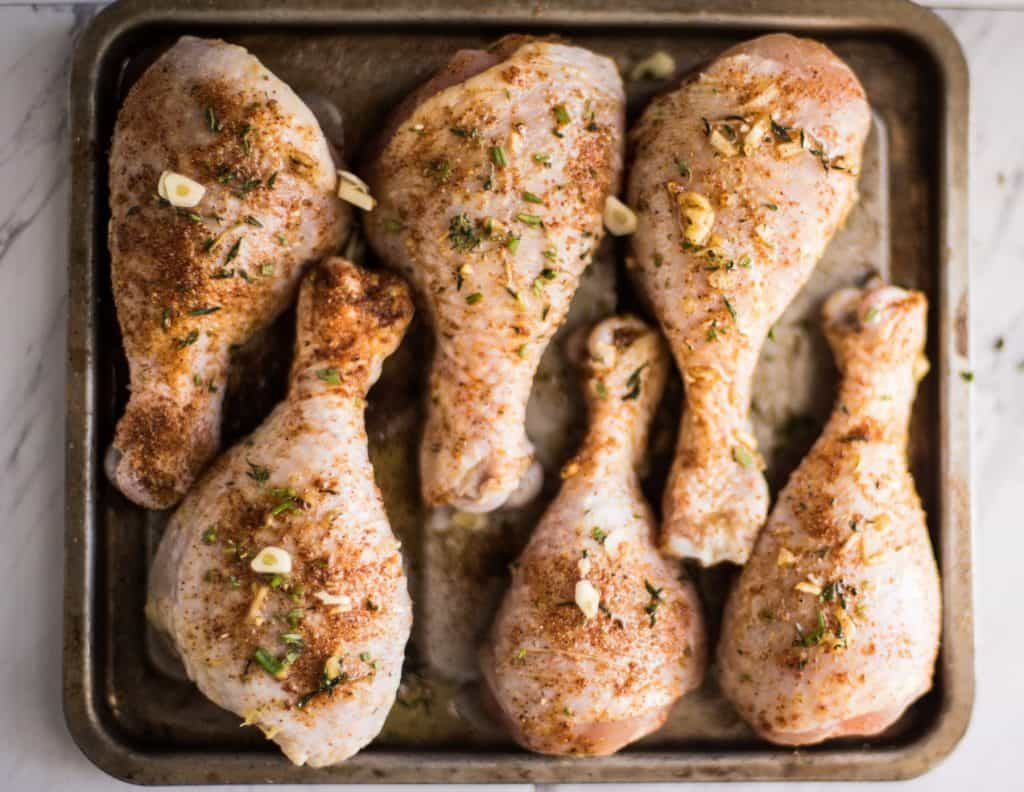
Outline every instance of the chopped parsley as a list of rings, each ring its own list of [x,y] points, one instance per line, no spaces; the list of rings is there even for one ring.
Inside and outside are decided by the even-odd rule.
[[[522,196],[523,200],[527,202],[541,204],[543,203],[543,199],[539,196],[534,193],[527,191],[523,191]]]
[[[216,133],[221,130],[221,126],[214,109],[212,106],[207,106],[205,110],[207,125],[210,131]]]
[[[328,678],[325,670],[321,678],[317,689],[300,697],[296,704],[297,709],[305,708],[311,700],[320,695],[325,694],[331,695],[335,687],[348,679],[348,675],[344,671],[332,678]]]
[[[466,302],[471,305],[475,304],[479,302],[483,299],[483,294],[479,292],[475,292],[466,296]]]
[[[738,445],[732,447],[732,456],[733,460],[744,467],[749,468],[755,466],[755,460],[751,453],[743,446]]]
[[[195,343],[198,338],[199,332],[194,329],[185,336],[176,340],[176,343],[179,348],[190,346]]]
[[[552,111],[559,126],[563,126],[567,124],[571,121],[571,117],[567,109],[563,103],[553,106]]]
[[[495,166],[502,168],[506,167],[507,161],[504,149],[500,146],[492,146],[490,150],[490,157]]]
[[[213,545],[217,540],[217,532],[216,527],[211,526],[204,531],[201,537],[202,542],[207,545]]]
[[[592,528],[591,535],[594,540],[603,545],[608,537],[608,533],[603,530],[599,527],[596,526]]]
[[[207,306],[193,309],[189,312],[191,316],[202,316],[214,313],[220,310],[222,306]]]

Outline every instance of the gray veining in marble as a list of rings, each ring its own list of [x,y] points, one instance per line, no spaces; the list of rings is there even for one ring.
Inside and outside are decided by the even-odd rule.
[[[0,279],[0,354],[6,374],[0,380],[0,451],[2,529],[0,627],[5,642],[0,655],[0,788],[7,790],[103,790],[123,787],[91,766],[70,742],[60,709],[60,583],[62,556],[66,278],[66,219],[68,211],[66,80],[73,37],[93,11],[92,6],[63,4],[19,5],[0,0]],[[1024,650],[1024,630],[1019,629],[1019,582],[1024,543],[1017,502],[1024,480],[1024,352],[1024,103],[1018,99],[1024,68],[1024,2],[953,0],[936,4],[960,8],[940,12],[963,42],[971,68],[973,108],[971,182],[972,347],[975,397],[975,450],[977,533],[978,696],[971,730],[953,757],[925,778],[902,785],[873,785],[871,789],[959,790],[969,786],[994,792],[1019,788],[1018,749],[1024,694],[1024,675],[1018,670]],[[801,787],[842,792],[854,784]],[[751,784],[734,788],[748,790],[769,788]],[[1010,6],[1021,10],[983,10]]]

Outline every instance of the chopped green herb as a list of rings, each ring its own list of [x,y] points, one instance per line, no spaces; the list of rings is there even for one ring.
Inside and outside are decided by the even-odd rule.
[[[300,697],[296,704],[297,709],[302,709],[307,706],[309,702],[317,696],[325,693],[332,696],[334,687],[348,679],[347,673],[343,672],[339,673],[339,675],[332,678],[327,678],[326,671],[321,678],[320,683],[317,689]]]
[[[550,166],[550,162],[551,158],[549,154],[542,154],[538,153],[533,155],[533,160],[546,166]]]
[[[517,350],[518,357],[523,358],[527,357],[528,349],[528,344],[522,344]]]
[[[737,318],[737,313],[734,307],[728,299],[723,297],[724,303],[733,321],[735,322]]]
[[[263,227],[263,224],[258,219],[251,215],[246,215],[244,219],[247,224],[257,227]]]
[[[743,268],[750,268],[751,264],[751,257],[745,253],[743,256],[741,256],[738,262],[739,266]]]
[[[820,610],[817,613],[817,625],[815,630],[806,634],[799,623],[795,623],[797,635],[797,642],[805,647],[809,648],[818,645],[823,638],[827,630],[825,615],[824,611]]]
[[[475,225],[468,215],[461,213],[452,217],[449,225],[448,238],[452,248],[458,251],[467,252],[476,248],[480,243],[480,239],[476,232]]]
[[[783,142],[790,142],[791,140],[790,129],[778,123],[773,119],[771,121],[771,128],[774,135],[777,139]]]
[[[743,446],[738,445],[732,447],[732,457],[734,461],[743,466],[749,468],[755,466],[755,460],[751,453]]]
[[[663,599],[663,588],[657,588],[646,579],[644,581],[645,587],[650,596],[650,600],[644,609],[650,618],[650,626],[654,627],[656,623],[656,617],[657,611]]]
[[[221,129],[220,123],[216,116],[215,109],[211,106],[207,106],[205,110],[206,119],[209,130],[215,133],[219,132]]]
[[[275,270],[275,264],[271,262],[267,262],[262,264],[260,270],[260,274],[264,276],[270,276],[274,274]]]
[[[543,200],[540,196],[528,191],[523,191],[522,196],[523,200],[532,203],[542,204]]]
[[[235,274],[235,270],[233,269],[222,268],[212,273],[211,277],[215,279],[227,279],[232,278]]]
[[[622,398],[623,401],[635,400],[640,395],[642,382],[640,376],[642,372],[649,364],[645,363],[632,372],[626,383],[627,391]]]
[[[190,315],[195,316],[202,316],[211,314],[221,310],[221,306],[207,306],[205,307],[201,307],[190,310]]]
[[[608,391],[606,386],[602,380],[597,380],[595,384],[595,390],[600,398],[605,399],[608,395]]]
[[[339,372],[334,368],[325,368],[317,371],[316,374],[319,379],[331,385],[341,385],[341,380]]]
[[[199,334],[198,330],[192,330],[184,337],[176,340],[177,345],[180,349],[194,344],[197,339]]]
[[[519,213],[516,217],[517,220],[527,225],[535,227],[542,226],[543,224],[543,220],[540,216],[531,214]]]
[[[471,305],[475,304],[479,302],[483,299],[483,294],[479,292],[475,292],[466,296],[466,302]]]
[[[267,467],[262,466],[247,460],[247,463],[249,467],[247,474],[249,478],[259,483],[264,483],[269,479],[270,471]]]
[[[290,245],[286,237],[281,233],[277,233],[275,237],[279,244],[286,247]]]
[[[304,608],[294,608],[289,611],[286,616],[288,623],[293,630],[297,628],[298,624],[304,619]]]
[[[591,535],[594,540],[603,545],[605,542],[608,536],[607,532],[596,526],[592,528]]]
[[[492,161],[497,167],[502,168],[506,167],[507,161],[504,149],[500,146],[493,146],[490,150],[490,156]]]
[[[962,380],[969,383],[974,381],[975,376],[973,372],[968,370],[960,371],[959,377],[960,376]]]
[[[475,127],[468,129],[460,126],[450,127],[450,131],[457,136],[466,139],[475,140],[479,138],[479,131]]]
[[[438,158],[429,162],[425,169],[425,173],[433,179],[435,183],[439,185],[445,183],[450,179],[451,173],[451,165],[446,159]]]
[[[266,649],[260,647],[255,650],[252,658],[269,673],[277,677],[290,663],[286,662],[286,658],[280,660],[271,655]]]
[[[239,253],[241,244],[243,237],[239,237],[234,243],[229,250],[226,257],[226,262],[229,263],[235,259]]]
[[[274,187],[278,173],[279,172],[275,171],[268,177],[267,182],[267,187],[272,189]]]
[[[692,175],[692,172],[686,161],[677,158],[675,162],[679,175],[685,179],[690,179]]]
[[[558,104],[551,109],[559,126],[563,126],[567,124],[571,121],[571,117],[567,109],[564,104]]]
[[[508,242],[507,240],[506,247],[510,252],[515,253],[519,246],[521,237],[513,235],[509,235]]]
[[[201,537],[203,543],[207,545],[213,545],[217,540],[218,535],[217,532],[216,527],[211,526],[204,531]]]

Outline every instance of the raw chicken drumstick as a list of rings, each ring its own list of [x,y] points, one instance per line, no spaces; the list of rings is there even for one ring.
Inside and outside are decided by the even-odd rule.
[[[412,278],[435,330],[436,348],[430,376],[428,416],[421,448],[420,470],[425,501],[483,513],[501,506],[516,489],[531,463],[532,448],[524,429],[525,412],[534,374],[546,345],[564,319],[581,274],[602,237],[602,214],[606,197],[617,190],[621,173],[624,114],[623,86],[613,61],[583,49],[551,41],[507,36],[488,52],[464,51],[398,109],[390,135],[368,178],[380,206],[368,216],[368,238],[382,257]]]
[[[130,398],[107,458],[108,477],[130,500],[149,508],[166,508],[178,502],[219,446],[221,409],[231,350],[274,319],[292,300],[304,265],[339,247],[350,215],[333,193],[336,177],[329,146],[311,112],[292,91],[242,48],[219,41],[184,37],[148,69],[132,87],[119,114],[110,155],[110,244],[113,291],[130,372]]]
[[[659,334],[635,318],[611,318],[597,325],[588,339],[589,374],[585,385],[591,426],[581,451],[563,472],[563,488],[545,514],[513,570],[512,581],[493,626],[490,643],[482,650],[482,668],[489,692],[515,739],[530,750],[551,754],[607,755],[659,728],[676,700],[700,683],[705,669],[705,631],[694,586],[679,577],[679,568],[656,552],[654,518],[641,492],[636,468],[645,454],[650,418],[662,395],[669,357]]]
[[[789,745],[808,744],[834,737],[876,734],[894,722],[911,703],[930,688],[939,641],[940,607],[939,579],[922,507],[907,465],[908,423],[917,383],[928,367],[923,355],[927,309],[924,295],[891,287],[841,290],[830,298],[824,308],[825,331],[843,376],[836,407],[820,438],[788,482],[727,603],[718,654],[721,689],[755,730],[771,741]]]
[[[412,613],[399,545],[391,531],[369,460],[363,415],[366,393],[379,374],[382,362],[397,346],[413,313],[410,291],[394,274],[372,274],[336,257],[316,266],[304,280],[299,299],[296,351],[287,397],[251,436],[219,458],[181,505],[168,526],[154,561],[147,612],[154,624],[168,634],[183,659],[188,675],[211,700],[257,726],[296,764],[329,765],[349,757],[377,735],[396,696]]]
[[[744,562],[767,513],[769,495],[748,418],[753,374],[766,334],[808,277],[855,200],[862,147],[869,129],[870,112],[862,87],[848,67],[820,43],[778,33],[733,47],[678,90],[653,102],[632,132],[633,162],[628,200],[638,211],[638,226],[633,238],[634,274],[650,301],[667,336],[684,381],[686,398],[675,459],[663,500],[662,549],[675,557],[692,557],[707,565],[723,561]]]

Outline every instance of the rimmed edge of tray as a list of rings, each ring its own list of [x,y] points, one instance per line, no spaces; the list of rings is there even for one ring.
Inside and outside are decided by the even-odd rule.
[[[966,731],[974,701],[971,520],[970,395],[957,373],[968,358],[967,161],[968,108],[967,67],[957,39],[936,15],[905,0],[861,0],[854,9],[836,0],[722,0],[709,12],[701,0],[647,0],[643,9],[621,4],[548,0],[542,5],[475,4],[472,0],[381,0],[358,7],[343,0],[310,0],[276,5],[268,0],[174,0],[123,0],[98,13],[81,39],[72,63],[71,124],[72,201],[70,222],[63,691],[65,717],[72,737],[89,760],[113,777],[140,784],[202,783],[567,782],[812,779],[894,780],[918,776],[947,757]],[[938,670],[943,680],[943,699],[934,724],[920,739],[899,748],[725,751],[696,754],[667,751],[634,751],[599,760],[556,759],[515,752],[371,751],[327,769],[295,768],[276,755],[211,752],[139,752],[123,742],[103,722],[94,685],[95,584],[102,573],[96,555],[96,478],[102,474],[96,434],[97,266],[99,251],[97,184],[106,146],[98,137],[97,82],[101,63],[120,37],[151,24],[283,27],[378,24],[384,19],[393,24],[460,24],[535,27],[539,24],[638,27],[650,22],[708,30],[736,27],[756,32],[784,29],[807,33],[849,31],[908,36],[929,55],[943,90],[939,118],[938,266],[940,437],[940,479],[946,490],[941,500],[939,546],[943,584],[943,649]]]

